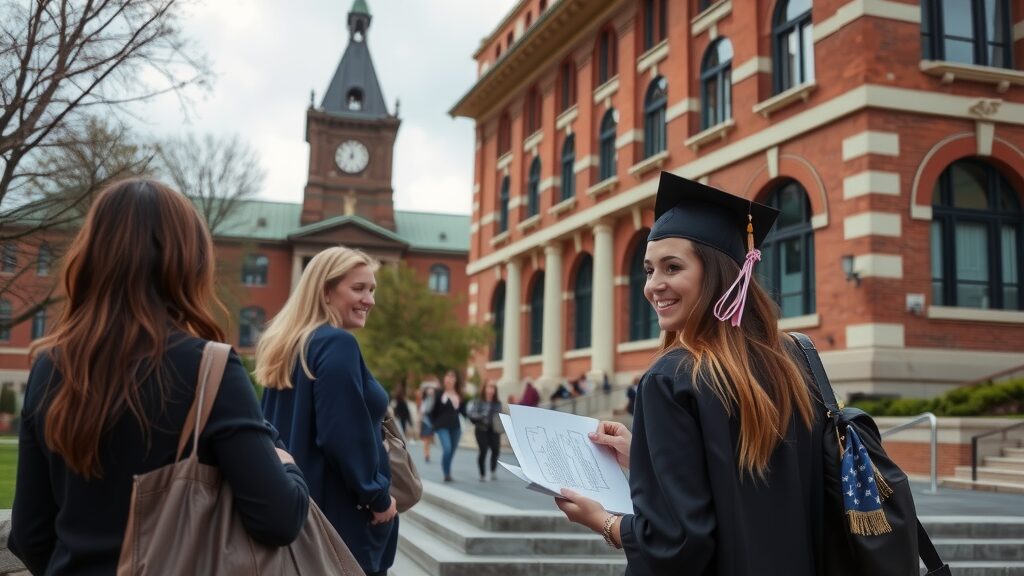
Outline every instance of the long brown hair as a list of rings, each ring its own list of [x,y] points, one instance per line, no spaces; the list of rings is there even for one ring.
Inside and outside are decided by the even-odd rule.
[[[776,305],[756,282],[751,283],[740,328],[718,320],[711,312],[714,304],[735,280],[740,268],[730,257],[719,251],[693,241],[694,251],[703,264],[704,273],[699,296],[684,325],[682,332],[666,331],[663,336],[661,354],[682,346],[690,351],[694,359],[694,382],[706,382],[730,414],[737,410],[740,428],[737,458],[742,472],[764,480],[773,451],[785,437],[795,410],[805,426],[810,427],[813,420],[812,401],[801,372],[782,344],[782,336],[777,327],[778,317]]]
[[[149,425],[140,394],[139,383],[152,376],[162,383],[160,368],[170,330],[179,329],[208,340],[224,340],[225,334],[210,314],[209,305],[223,307],[214,294],[213,244],[208,229],[191,203],[181,194],[160,183],[145,178],[116,182],[99,194],[66,255],[62,275],[66,303],[52,333],[35,344],[32,350],[47,349],[62,380],[61,386],[48,391],[50,401],[45,420],[46,447],[63,457],[69,469],[87,478],[101,477],[100,444],[103,434],[127,409],[135,418],[148,439]]]

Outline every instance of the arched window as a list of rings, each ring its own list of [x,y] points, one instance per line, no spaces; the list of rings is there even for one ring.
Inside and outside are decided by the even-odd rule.
[[[525,27],[529,27],[532,23],[532,12],[528,11],[526,15],[525,22]]]
[[[643,39],[645,51],[650,49],[667,38],[667,0],[644,0],[644,32]]]
[[[499,202],[497,219],[498,233],[504,232],[508,230],[509,221],[510,187],[509,177],[506,176],[502,178],[499,194]]]
[[[593,279],[593,268],[592,259],[589,254],[583,254],[580,259],[576,273],[574,289],[574,349],[581,349],[590,347],[591,343],[592,287]]]
[[[12,319],[12,310],[10,302],[5,299],[0,299],[0,341],[6,341],[10,340],[10,323]]]
[[[535,276],[531,286],[529,299],[530,303],[530,313],[529,354],[532,355],[542,354],[543,344],[544,289],[545,276],[543,272],[538,272]]]
[[[657,316],[652,305],[648,302],[644,294],[644,288],[647,280],[644,263],[646,251],[646,237],[649,232],[645,230],[640,233],[641,240],[637,242],[630,262],[629,275],[629,303],[630,307],[629,322],[629,337],[630,341],[644,340],[657,338],[660,332]]]
[[[777,4],[774,21],[773,36],[775,93],[780,93],[793,87],[814,81],[814,60],[811,9],[811,0],[780,0]]]
[[[964,159],[947,167],[936,184],[933,197],[933,218],[931,226],[931,262],[933,285],[933,301],[934,305],[1017,310],[1021,309],[1020,287],[1024,268],[1021,231],[1023,221],[1019,193],[995,167],[976,159]]]
[[[507,113],[503,113],[499,120],[498,131],[498,157],[503,155],[511,150],[511,129],[509,117]]]
[[[527,136],[532,135],[541,128],[542,112],[542,94],[538,88],[534,87],[528,92],[525,104],[525,131]]]
[[[609,109],[605,114],[602,120],[599,135],[599,182],[616,175],[616,149],[615,144],[617,125],[617,111],[614,109]]]
[[[352,88],[347,95],[347,109],[351,111],[361,111],[363,106],[363,95],[362,91],[356,88]]]
[[[758,273],[766,283],[765,287],[781,308],[781,317],[792,317],[814,313],[816,307],[814,253],[814,240],[809,199],[805,190],[797,181],[789,180],[778,186],[768,197],[765,203],[781,211],[777,222],[761,247],[762,261],[758,268]]]
[[[255,346],[258,339],[262,332],[265,321],[265,313],[263,309],[259,307],[248,307],[241,310],[239,326],[239,347],[250,347]]]
[[[496,288],[492,300],[491,312],[493,320],[493,327],[495,331],[495,343],[491,350],[491,360],[502,360],[503,356],[503,344],[505,313],[505,303],[506,291],[504,282],[500,282]]]
[[[570,134],[566,138],[562,148],[561,167],[561,199],[564,201],[575,196],[575,185],[576,181],[575,170],[575,139],[574,135]]]
[[[545,0],[540,0],[540,4],[539,9],[542,13],[547,7],[547,1]]]
[[[268,274],[269,260],[267,256],[259,254],[248,254],[243,258],[242,273],[242,280],[244,285],[251,286],[262,286],[267,284]]]
[[[667,95],[667,80],[663,77],[659,76],[650,83],[645,98],[645,115],[644,154],[645,158],[652,156],[666,149],[666,117]]]
[[[713,0],[698,0],[697,4],[698,8],[698,12],[702,12],[711,6]]]
[[[47,313],[45,309],[41,309],[36,312],[33,317],[32,322],[31,338],[34,340],[41,338],[45,335],[47,320]]]
[[[540,204],[540,192],[541,162],[539,156],[534,158],[531,163],[528,180],[527,199],[527,217],[531,217],[539,214]]]
[[[597,74],[598,72],[597,84],[602,85],[617,75],[617,39],[614,31],[610,26],[601,31],[598,37],[598,63]]]
[[[448,294],[450,287],[450,270],[446,265],[440,264],[436,264],[430,267],[428,286],[431,291],[440,294]]]
[[[704,57],[701,70],[702,104],[702,127],[706,129],[731,119],[731,66],[733,55],[733,49],[730,41],[726,38],[720,38],[710,45]]]
[[[948,61],[994,67],[1012,68],[1012,31],[1010,5],[1009,0],[921,0],[922,15],[921,26],[923,59]]]
[[[39,247],[37,258],[37,276],[49,276],[53,257],[52,250],[48,245],[44,244]]]
[[[560,71],[560,81],[559,85],[560,97],[560,111],[564,112],[576,104],[577,98],[577,77],[575,61],[571,58],[561,64]]]

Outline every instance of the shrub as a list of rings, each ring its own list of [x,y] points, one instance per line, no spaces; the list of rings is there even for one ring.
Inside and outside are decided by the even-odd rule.
[[[856,401],[850,404],[874,416],[910,416],[926,412],[932,412],[938,416],[964,417],[969,416],[1020,414],[1024,408],[1024,379],[995,383],[991,382],[954,389],[937,398],[929,399],[906,398]]]

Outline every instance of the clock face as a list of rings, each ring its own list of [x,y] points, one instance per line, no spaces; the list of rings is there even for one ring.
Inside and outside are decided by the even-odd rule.
[[[343,171],[347,173],[354,174],[360,172],[366,168],[369,160],[369,153],[367,147],[362,143],[356,140],[347,140],[337,147],[335,156],[335,160],[338,167]]]

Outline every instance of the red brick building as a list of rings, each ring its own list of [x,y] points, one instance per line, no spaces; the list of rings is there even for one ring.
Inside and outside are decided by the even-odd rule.
[[[348,17],[350,41],[319,107],[309,107],[306,116],[306,139],[310,146],[309,174],[302,204],[261,201],[243,201],[214,232],[222,290],[231,309],[238,312],[229,332],[233,344],[243,353],[251,353],[261,326],[281,309],[308,259],[326,247],[338,245],[361,248],[388,265],[403,262],[418,272],[434,292],[452,297],[468,292],[468,281],[465,270],[468,256],[469,216],[394,210],[392,182],[393,147],[401,120],[386,106],[366,41],[372,17],[364,0],[356,0]],[[30,262],[36,263],[17,278],[18,289],[0,301],[0,318],[12,318],[39,299],[56,279],[56,270],[46,244],[37,238],[1,246],[0,274],[13,274]],[[21,387],[27,379],[30,362],[27,353],[31,341],[43,335],[57,313],[50,309],[37,315],[34,320],[0,331],[0,386]],[[465,307],[459,306],[456,311],[461,322],[469,321]]]
[[[501,335],[480,367],[514,393],[522,376],[538,377],[544,385],[589,371],[624,381],[648,365],[657,344],[657,321],[642,297],[642,257],[660,169],[779,207],[783,213],[769,240],[759,272],[782,308],[782,328],[803,330],[815,339],[839,391],[931,396],[962,382],[1024,362],[1024,275],[1024,0],[944,2],[936,0],[557,0],[522,0],[476,50],[479,77],[451,112],[477,121],[468,308],[471,322],[494,324]]]

